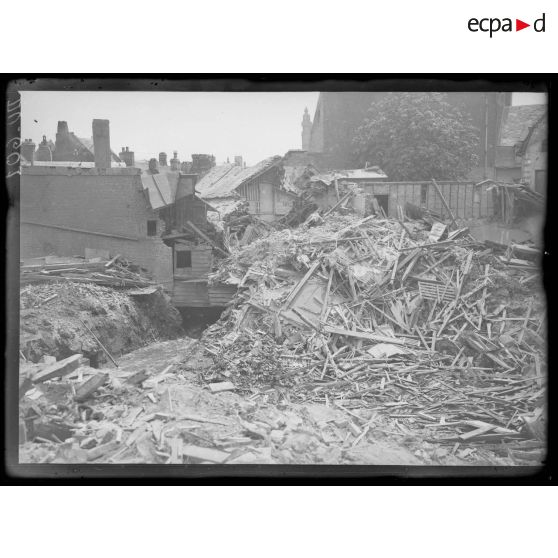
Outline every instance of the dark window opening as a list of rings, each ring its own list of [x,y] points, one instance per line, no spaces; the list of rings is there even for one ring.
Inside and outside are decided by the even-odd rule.
[[[177,260],[176,267],[179,268],[190,268],[192,267],[191,260],[191,251],[177,251]]]
[[[382,209],[386,216],[389,214],[389,195],[379,195],[377,194],[374,196],[380,208]]]
[[[150,236],[156,236],[157,234],[157,221],[155,220],[148,220],[147,223],[147,235]]]
[[[428,185],[426,184],[422,184],[421,187],[421,205],[427,205],[427,201]]]

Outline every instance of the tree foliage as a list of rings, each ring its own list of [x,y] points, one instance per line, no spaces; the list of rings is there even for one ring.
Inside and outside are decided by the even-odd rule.
[[[366,119],[357,131],[353,143],[355,162],[363,167],[366,162],[380,166],[392,181],[408,180],[453,179],[463,178],[479,162],[475,151],[479,143],[479,131],[459,109],[448,103],[446,95],[441,93],[390,93],[380,100],[373,102],[368,111]]]

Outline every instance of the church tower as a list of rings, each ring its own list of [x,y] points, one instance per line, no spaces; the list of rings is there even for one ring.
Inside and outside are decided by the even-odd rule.
[[[308,109],[306,106],[304,113],[302,121],[302,150],[309,151],[312,126],[312,122],[309,115]]]

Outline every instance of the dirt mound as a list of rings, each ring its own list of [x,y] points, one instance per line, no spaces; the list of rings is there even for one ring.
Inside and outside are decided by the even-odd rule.
[[[20,291],[20,352],[29,361],[38,362],[43,355],[53,355],[59,360],[79,352],[90,358],[95,365],[106,362],[106,357],[87,327],[96,335],[104,346],[116,357],[155,341],[176,338],[182,334],[180,313],[170,304],[169,298],[159,289],[149,295],[131,296],[125,291],[88,283],[63,282],[59,283],[41,283],[27,286]]]

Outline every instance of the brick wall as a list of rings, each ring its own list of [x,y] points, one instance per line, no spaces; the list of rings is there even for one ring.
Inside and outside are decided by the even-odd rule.
[[[85,248],[107,249],[113,255],[119,254],[146,268],[155,279],[166,284],[172,282],[172,251],[157,237],[162,231],[163,224],[149,205],[143,191],[138,169],[90,169],[30,167],[22,169],[20,204],[20,257],[31,257],[55,254],[63,256],[84,255]],[[147,220],[157,220],[157,236],[147,236]]]

